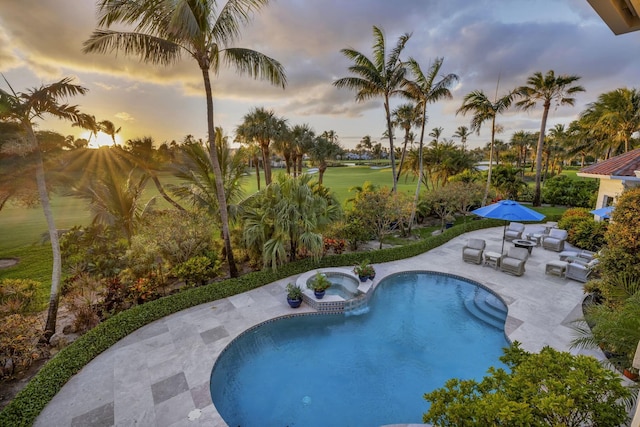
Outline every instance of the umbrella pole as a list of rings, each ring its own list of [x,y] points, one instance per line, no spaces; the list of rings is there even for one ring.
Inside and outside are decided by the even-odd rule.
[[[504,245],[506,237],[506,229],[507,223],[506,220],[503,229],[503,236],[502,245],[501,254],[505,253],[504,252]]]

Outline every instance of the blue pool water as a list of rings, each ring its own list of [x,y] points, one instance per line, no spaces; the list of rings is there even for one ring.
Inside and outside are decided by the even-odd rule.
[[[443,386],[449,377],[482,379],[490,366],[502,366],[498,358],[507,344],[503,331],[472,315],[467,307],[469,301],[481,299],[483,293],[492,298],[486,291],[462,279],[431,273],[407,273],[390,277],[381,282],[371,299],[369,311],[359,316],[329,315],[313,315],[284,318],[264,324],[245,333],[231,343],[218,359],[211,374],[211,395],[216,408],[229,426],[255,427],[276,426],[322,427],[335,426],[369,427],[397,423],[420,423],[429,405],[423,398],[424,393]]]

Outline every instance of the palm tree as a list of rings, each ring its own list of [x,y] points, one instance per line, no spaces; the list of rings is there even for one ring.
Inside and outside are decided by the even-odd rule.
[[[481,206],[485,206],[488,198],[491,182],[491,178],[493,162],[493,147],[497,130],[496,119],[497,115],[506,111],[510,106],[513,101],[514,93],[510,92],[500,98],[495,97],[493,102],[485,95],[483,91],[473,91],[465,96],[463,102],[462,106],[458,109],[456,114],[461,113],[464,115],[471,111],[473,115],[470,126],[470,130],[480,133],[481,126],[485,121],[490,120],[492,124],[491,133],[489,164],[488,174],[484,197]]]
[[[316,260],[321,256],[323,247],[322,230],[331,223],[339,219],[342,213],[339,202],[321,187],[311,185],[311,176],[304,174],[296,178],[281,174],[266,188],[243,201],[241,205],[241,213],[244,243],[251,253],[261,254],[265,267],[276,268],[286,262],[295,260],[300,249],[310,253]]]
[[[5,78],[5,81],[9,87],[9,92],[0,88],[0,121],[10,122],[19,124],[24,134],[25,144],[35,153],[35,172],[38,191],[40,200],[47,223],[53,256],[52,276],[48,310],[45,328],[45,336],[48,340],[55,332],[60,290],[61,266],[61,255],[57,229],[55,223],[46,184],[43,157],[38,140],[34,131],[36,120],[47,114],[57,118],[77,123],[83,117],[76,107],[59,101],[72,96],[85,94],[87,89],[79,85],[71,84],[72,78],[65,78],[54,83],[29,90],[25,92],[16,93]]]
[[[193,206],[206,212],[213,217],[216,217],[216,213],[219,209],[217,196],[218,192],[217,181],[214,177],[207,147],[199,143],[183,144],[180,148],[182,154],[181,161],[175,165],[174,174],[182,183],[172,187],[173,193],[179,198],[188,202]],[[223,175],[224,191],[227,196],[229,209],[241,200],[243,194],[241,186],[241,180],[245,171],[243,159],[238,154],[232,155],[226,138],[222,136],[222,130],[219,126],[216,130],[216,144],[215,148]]]
[[[553,70],[549,70],[544,76],[541,72],[536,72],[527,79],[527,85],[519,87],[515,91],[518,96],[522,99],[517,102],[516,106],[524,110],[528,110],[534,107],[540,100],[543,105],[543,112],[539,136],[536,153],[536,166],[535,189],[533,201],[533,206],[541,206],[541,188],[542,158],[547,119],[551,103],[554,102],[558,105],[574,105],[576,99],[571,96],[576,93],[586,91],[583,87],[578,85],[572,86],[572,84],[581,78],[575,75],[561,75],[556,77]]]
[[[468,127],[464,126],[459,126],[453,135],[453,137],[458,138],[460,138],[460,140],[462,147],[463,151],[466,151],[466,143],[468,138],[471,134],[469,131]]]
[[[150,177],[161,196],[169,203],[177,209],[181,211],[185,211],[185,209],[167,194],[158,176],[158,172],[161,168],[160,163],[157,158],[156,151],[153,146],[154,143],[152,137],[144,137],[131,139],[126,142],[127,146],[126,153],[130,155],[126,157],[134,164],[144,170],[146,174]]]
[[[307,123],[302,125],[295,125],[291,131],[291,135],[293,140],[294,156],[294,177],[299,176],[302,172],[303,157],[309,150],[312,146],[315,138],[315,134],[312,128]]]
[[[104,53],[118,51],[128,55],[138,56],[145,62],[167,66],[177,61],[182,53],[187,53],[196,61],[202,73],[206,96],[209,154],[216,182],[217,196],[226,256],[231,277],[237,276],[237,269],[234,262],[230,236],[228,214],[221,169],[215,148],[215,130],[213,100],[210,71],[217,75],[222,63],[235,67],[237,73],[267,80],[273,84],[285,87],[286,79],[282,65],[275,60],[254,50],[229,46],[239,39],[241,26],[248,24],[253,14],[268,4],[270,0],[229,0],[219,10],[215,0],[159,2],[155,0],[127,1],[116,0],[101,0],[99,4],[99,27],[84,44],[84,52]],[[134,25],[134,31],[130,32],[110,30],[111,25]]]
[[[95,224],[101,224],[112,227],[125,236],[130,244],[138,223],[142,216],[149,211],[155,204],[155,197],[149,200],[144,206],[140,204],[143,191],[149,178],[145,173],[137,177],[133,168],[124,180],[119,174],[105,173],[87,183],[72,188],[71,195],[90,201],[90,209],[94,217],[92,221]]]
[[[79,127],[89,131],[89,135],[87,141],[87,145],[89,144],[92,136],[95,136],[97,140],[97,134],[100,130],[99,126],[94,115],[92,115],[81,113],[78,121],[72,123],[72,127]]]
[[[287,130],[286,120],[276,116],[273,110],[267,110],[262,107],[252,109],[254,110],[244,116],[243,121],[236,129],[236,137],[245,141],[253,141],[260,147],[262,154],[262,159],[266,185],[270,184],[272,180],[271,171],[271,155],[270,150],[271,144],[280,137]]]
[[[318,182],[321,187],[323,183],[323,177],[328,165],[326,160],[333,159],[343,151],[341,146],[336,142],[329,139],[325,136],[326,131],[320,136],[315,138],[313,145],[310,147],[309,151],[312,161],[318,165]]]
[[[115,135],[120,132],[121,128],[121,127],[116,128],[114,124],[111,121],[107,120],[103,120],[99,122],[97,122],[99,130],[108,135],[112,138],[113,144],[113,145],[117,147],[118,145],[115,138]]]
[[[404,130],[405,134],[396,181],[398,180],[401,174],[406,154],[407,146],[409,142],[413,143],[413,135],[410,130],[415,126],[420,125],[421,121],[421,109],[417,106],[411,103],[406,103],[399,106],[392,112],[393,122],[394,125]]]
[[[601,94],[596,102],[589,104],[587,108],[581,115],[581,119],[589,123],[594,134],[599,133],[604,136],[607,145],[608,157],[621,153],[622,149],[626,152],[631,149],[632,134],[640,130],[640,90],[624,88],[620,88],[613,91]]]
[[[390,100],[392,96],[397,95],[410,96],[403,89],[406,84],[406,69],[400,58],[402,52],[411,35],[407,33],[400,36],[396,45],[388,54],[384,35],[382,30],[374,25],[373,30],[374,38],[373,59],[370,59],[363,54],[353,49],[347,48],[340,50],[346,57],[353,61],[353,65],[349,66],[349,71],[357,76],[341,78],[333,82],[334,86],[341,88],[347,88],[357,91],[356,101],[361,102],[377,97],[383,97],[389,142],[389,152],[392,169],[393,181],[393,191],[397,191],[397,179],[394,152],[393,131],[391,119]]]
[[[407,64],[412,74],[414,79],[408,83],[408,90],[410,94],[410,98],[417,102],[417,106],[421,109],[420,123],[421,129],[418,152],[419,166],[419,177],[415,192],[409,226],[412,226],[415,216],[423,173],[423,157],[424,137],[427,120],[427,104],[433,103],[443,99],[449,99],[452,97],[449,87],[458,80],[458,76],[452,73],[442,76],[441,79],[436,81],[445,58],[438,58],[429,66],[426,76],[419,64],[414,58],[410,58]]]

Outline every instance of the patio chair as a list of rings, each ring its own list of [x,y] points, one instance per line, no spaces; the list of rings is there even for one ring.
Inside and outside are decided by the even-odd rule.
[[[570,262],[567,266],[566,270],[565,277],[571,279],[584,283],[588,281],[591,274],[592,274],[594,267],[598,264],[599,260],[595,259],[586,263],[579,261]]]
[[[562,252],[564,248],[564,245],[568,235],[567,231],[562,229],[551,229],[548,235],[542,238],[542,245],[544,249],[551,250],[558,252]]]
[[[468,240],[467,244],[463,247],[463,251],[462,255],[465,262],[471,262],[477,264],[481,264],[483,257],[483,252],[486,246],[485,240],[472,238]]]
[[[503,255],[501,259],[500,266],[501,271],[515,275],[520,276],[524,274],[525,270],[525,264],[529,254],[527,248],[515,248],[515,247],[508,250],[507,254]]]
[[[511,222],[508,226],[505,231],[505,240],[510,241],[517,239],[521,239],[525,228],[524,224],[515,222]]]

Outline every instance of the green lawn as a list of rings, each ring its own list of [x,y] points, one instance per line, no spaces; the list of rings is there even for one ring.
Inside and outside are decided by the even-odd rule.
[[[46,290],[50,282],[51,272],[51,249],[47,243],[42,244],[42,236],[47,234],[47,226],[41,207],[28,208],[8,204],[0,212],[0,258],[18,258],[22,261],[16,267],[0,270],[0,279],[6,277],[22,277],[41,281]],[[362,165],[357,166],[333,167],[328,168],[324,176],[324,185],[332,190],[339,201],[343,204],[355,194],[349,190],[355,186],[361,186],[367,181],[379,186],[391,186],[391,168],[377,169]],[[66,229],[78,225],[88,225],[92,219],[87,202],[76,198],[52,195],[52,207],[57,228]],[[166,208],[170,205],[161,198],[153,183],[149,182],[145,190],[145,202],[151,198],[157,197],[158,208]],[[416,184],[414,180],[401,177],[397,190],[412,197],[414,193]],[[249,195],[257,191],[256,175],[249,175],[244,179],[245,195]],[[548,216],[561,214],[565,209],[561,207],[543,207],[535,209]],[[163,185],[179,183],[178,179],[167,173],[160,176]],[[274,177],[285,172],[281,169],[273,169]]]

